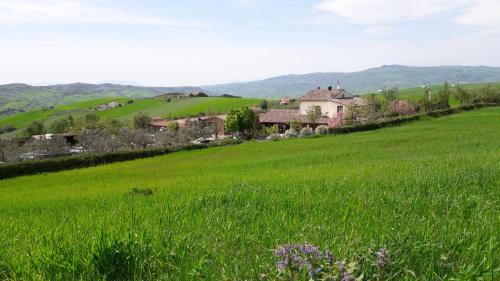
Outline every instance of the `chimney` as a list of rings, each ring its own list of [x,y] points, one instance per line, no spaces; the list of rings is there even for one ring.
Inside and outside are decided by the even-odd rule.
[[[337,86],[337,90],[340,90],[340,81],[338,81]]]
[[[333,87],[331,86],[329,86],[328,89],[330,91],[332,91]]]

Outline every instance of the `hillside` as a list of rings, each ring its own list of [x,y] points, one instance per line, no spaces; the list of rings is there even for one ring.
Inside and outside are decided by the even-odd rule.
[[[174,99],[170,102],[160,99],[153,98],[139,99],[130,104],[127,103],[129,99],[118,98],[107,98],[74,103],[69,105],[58,106],[53,109],[44,109],[15,114],[7,117],[0,118],[0,128],[8,125],[17,128],[17,130],[0,136],[5,137],[10,137],[18,134],[33,121],[38,120],[43,121],[48,126],[54,121],[69,115],[76,117],[82,116],[88,113],[94,113],[102,118],[116,118],[122,120],[132,120],[133,117],[142,112],[154,117],[157,116],[167,118],[194,116],[203,113],[225,113],[233,109],[245,106],[253,106],[259,103],[260,100],[254,99],[227,98],[217,97]],[[121,102],[123,106],[103,111],[98,111],[94,110],[95,107],[113,101]]]
[[[369,69],[363,71],[347,73],[348,72],[319,73],[315,73],[300,75],[289,75],[281,76],[254,82],[201,86],[206,90],[219,93],[231,93],[239,96],[252,97],[279,97],[284,96],[297,97],[319,86],[327,87],[340,81],[343,87],[356,94],[376,91],[385,87],[391,87],[398,85],[400,89],[406,88],[417,87],[423,85],[443,84],[445,80],[453,84],[458,83],[462,84],[496,82],[500,81],[500,67],[492,67],[480,66],[476,67],[468,66],[448,66],[426,67],[415,67],[399,65],[387,65],[381,67]]]
[[[143,98],[156,96],[161,94],[182,92],[180,93],[202,92],[203,90],[197,87],[143,87],[122,85],[110,84],[101,84],[97,85],[93,84],[75,83],[74,84],[45,86],[32,86],[24,84],[14,84],[0,85],[0,117],[18,112],[27,111],[38,109],[51,105],[65,105],[88,100],[110,97]]]
[[[364,272],[365,280],[374,280],[377,273],[385,280],[498,280],[500,255],[498,250],[500,217],[498,206],[500,195],[499,165],[500,107],[470,111],[441,118],[426,118],[408,125],[347,135],[285,140],[277,142],[251,142],[237,146],[176,153],[164,156],[84,169],[24,177],[0,181],[0,274],[12,279],[81,280],[103,280],[105,275],[118,280],[262,280],[287,280],[286,276],[277,276],[274,248],[289,243],[309,243],[330,249],[336,259],[357,262],[358,272]],[[382,247],[389,251],[389,265],[380,272],[374,269],[375,252]]]

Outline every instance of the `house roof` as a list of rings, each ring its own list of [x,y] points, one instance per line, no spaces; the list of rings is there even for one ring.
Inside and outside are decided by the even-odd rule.
[[[330,88],[328,89],[319,89],[313,90],[309,92],[305,95],[300,98],[299,101],[331,101],[335,99],[351,99],[355,97],[345,89],[336,89]]]
[[[259,116],[260,123],[290,123],[295,122],[306,123],[311,123],[309,120],[307,115],[301,115],[299,110],[293,109],[272,109],[264,113]],[[322,117],[313,124],[328,124],[329,117]]]

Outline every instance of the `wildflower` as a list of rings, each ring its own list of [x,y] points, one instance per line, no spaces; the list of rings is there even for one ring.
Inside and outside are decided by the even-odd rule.
[[[282,272],[285,271],[288,266],[288,262],[283,260],[281,260],[276,263],[276,267],[278,271],[278,272]]]
[[[379,251],[375,253],[377,257],[376,266],[380,268],[386,267],[388,263],[388,259],[389,255],[388,251],[385,249],[383,248]]]

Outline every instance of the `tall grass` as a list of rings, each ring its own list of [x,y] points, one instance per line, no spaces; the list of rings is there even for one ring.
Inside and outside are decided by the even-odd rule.
[[[367,280],[375,279],[379,273],[373,269],[373,254],[383,247],[390,252],[390,261],[382,280],[498,280],[500,272],[499,230],[500,226],[499,199],[500,107],[466,112],[437,119],[429,118],[404,126],[354,134],[306,139],[248,143],[237,146],[176,153],[160,157],[50,174],[22,177],[0,181],[0,279],[101,280],[207,280],[256,280],[265,275],[268,280],[281,279],[275,268],[274,250],[279,244],[310,243],[332,251],[333,256],[348,262],[355,261]],[[130,190],[155,190],[146,197]]]

